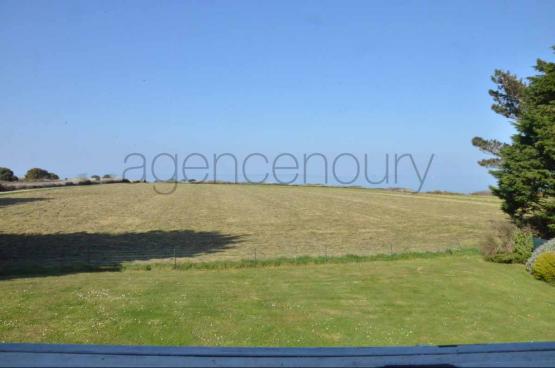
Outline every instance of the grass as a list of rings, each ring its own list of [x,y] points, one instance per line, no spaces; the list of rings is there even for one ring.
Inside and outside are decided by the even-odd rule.
[[[307,265],[334,264],[353,263],[375,261],[394,261],[399,260],[440,257],[450,255],[475,255],[480,253],[478,249],[473,248],[463,249],[449,249],[445,251],[429,252],[410,252],[387,254],[365,255],[322,256],[302,256],[294,258],[285,258],[287,257],[263,259],[259,260],[247,259],[236,261],[218,261],[196,262],[178,262],[174,263],[168,262],[128,263],[117,269],[118,271],[133,270],[188,270],[219,270],[264,267],[277,267],[287,265]]]
[[[535,280],[526,273],[522,265],[504,265],[485,262],[478,255],[460,254],[385,261],[291,265],[276,267],[178,271],[166,270],[84,273],[46,277],[20,278],[1,281],[0,342],[17,342],[186,345],[330,346],[444,344],[555,340],[555,290],[553,286]]]
[[[489,222],[503,218],[496,198],[441,194],[411,194],[368,189],[250,185],[180,185],[173,195],[157,195],[149,184],[111,184],[0,194],[0,296],[0,342],[21,342],[181,345],[313,346],[446,344],[554,340],[555,294],[553,286],[534,280],[521,266],[486,263],[472,248],[488,230]],[[103,267],[105,272],[82,272]]]
[[[106,185],[74,187],[5,194],[0,195],[0,250],[6,259],[27,259],[34,256],[41,262],[51,258],[56,265],[92,257],[94,263],[112,261],[122,264],[139,261],[173,261],[174,254],[180,262],[240,261],[246,259],[263,259],[355,255],[371,255],[389,253],[439,251],[451,248],[474,247],[487,230],[490,222],[504,217],[495,198],[484,196],[413,194],[369,189],[251,185],[179,185],[175,193],[168,195],[155,194],[151,184],[112,184]]]

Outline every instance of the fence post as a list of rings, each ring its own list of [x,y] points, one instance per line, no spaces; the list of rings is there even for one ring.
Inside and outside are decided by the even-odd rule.
[[[255,246],[254,251],[254,261],[256,265],[257,259],[257,249]]]
[[[391,242],[390,245],[390,255],[393,255],[393,246]]]
[[[86,246],[86,257],[87,267],[90,268],[91,268],[90,251],[90,245],[88,244],[84,245]]]
[[[63,244],[60,248],[61,253],[60,258],[60,272],[64,271],[63,270],[65,254],[64,248],[65,248]]]
[[[174,264],[174,269],[175,271],[177,267],[176,262],[176,248],[174,244],[173,248],[173,252]]]

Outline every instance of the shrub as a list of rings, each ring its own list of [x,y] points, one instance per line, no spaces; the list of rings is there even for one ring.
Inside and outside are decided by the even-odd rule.
[[[545,252],[539,255],[533,266],[532,270],[532,274],[538,279],[546,281],[551,282],[555,281],[555,252]]]
[[[29,181],[46,180],[58,180],[59,178],[56,174],[49,172],[46,170],[38,168],[33,168],[29,170],[28,170],[25,176],[25,180]]]
[[[18,180],[17,176],[14,175],[13,171],[8,168],[2,167],[0,167],[0,180],[3,181],[16,181]]]
[[[555,238],[544,243],[535,249],[532,253],[532,254],[526,263],[526,268],[528,272],[532,272],[533,267],[538,257],[542,254],[546,252],[555,252]]]
[[[533,235],[530,230],[522,230],[518,229],[513,235],[514,236],[513,241],[514,246],[513,250],[514,258],[514,263],[520,263],[524,264],[531,257],[534,245]]]
[[[100,176],[96,175],[92,175],[91,178],[91,179],[99,181],[97,180],[100,180]]]
[[[527,259],[531,256],[533,247],[533,237],[531,232],[527,230],[522,230],[510,223],[506,222],[498,222],[493,224],[493,228],[480,243],[480,250],[486,260],[499,263],[525,263]]]
[[[500,254],[507,254],[512,252],[511,242],[512,240],[512,234],[514,231],[514,225],[506,222],[497,222],[492,225],[492,231],[488,232],[485,237],[480,243],[480,250],[486,259],[490,260]]]

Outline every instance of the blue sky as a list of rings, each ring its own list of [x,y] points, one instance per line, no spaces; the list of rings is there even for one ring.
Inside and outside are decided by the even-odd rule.
[[[424,190],[442,189],[466,192],[483,189],[494,182],[475,162],[483,156],[469,144],[474,135],[508,140],[513,128],[490,110],[491,101],[486,91],[492,87],[489,77],[495,68],[508,69],[524,77],[532,74],[536,58],[554,59],[550,48],[555,42],[555,2],[551,1],[359,1],[66,1],[0,1],[0,121],[3,139],[0,148],[0,166],[10,167],[20,176],[30,167],[43,167],[67,178],[81,174],[121,173],[125,168],[123,160],[128,153],[141,152],[149,159],[161,152],[177,154],[180,160],[193,151],[207,154],[231,152],[239,156],[258,151],[274,157],[281,152],[302,153],[321,152],[332,158],[342,152],[374,156],[378,167],[386,154],[412,153],[421,167],[435,154]],[[415,186],[410,172],[403,173],[406,180],[395,186]],[[252,163],[254,172],[264,172],[268,167]],[[160,166],[160,172],[171,172],[169,167]],[[340,168],[348,176],[349,167]]]

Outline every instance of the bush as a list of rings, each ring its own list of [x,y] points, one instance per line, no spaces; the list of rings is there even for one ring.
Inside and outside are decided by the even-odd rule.
[[[100,176],[96,175],[92,175],[91,178],[92,179],[98,181],[100,180]]]
[[[3,181],[16,181],[18,180],[17,176],[14,175],[13,171],[8,168],[2,167],[0,167],[0,180]]]
[[[49,172],[46,170],[38,168],[33,168],[29,170],[28,170],[25,176],[25,180],[28,181],[49,180],[58,180],[59,178],[56,174]]]
[[[492,260],[502,254],[508,254],[512,253],[512,235],[515,230],[515,226],[506,222],[497,222],[492,225],[492,231],[488,232],[484,239],[480,243],[480,250],[484,257],[489,260]]]
[[[525,263],[527,259],[531,256],[533,248],[533,237],[531,232],[527,230],[522,230],[510,223],[506,222],[498,222],[493,224],[493,228],[480,243],[480,250],[486,260],[499,263]]]
[[[532,273],[537,279],[542,280],[549,282],[555,282],[555,252],[545,252],[538,256],[538,257],[532,268]]]
[[[546,252],[555,252],[555,238],[544,243],[535,249],[532,253],[532,254],[526,263],[526,268],[528,272],[532,272],[533,267],[538,257],[542,254]]]
[[[521,230],[519,229],[513,234],[514,238],[513,242],[514,246],[513,250],[514,258],[514,263],[519,263],[524,264],[531,257],[534,245],[533,233],[529,230]]]

